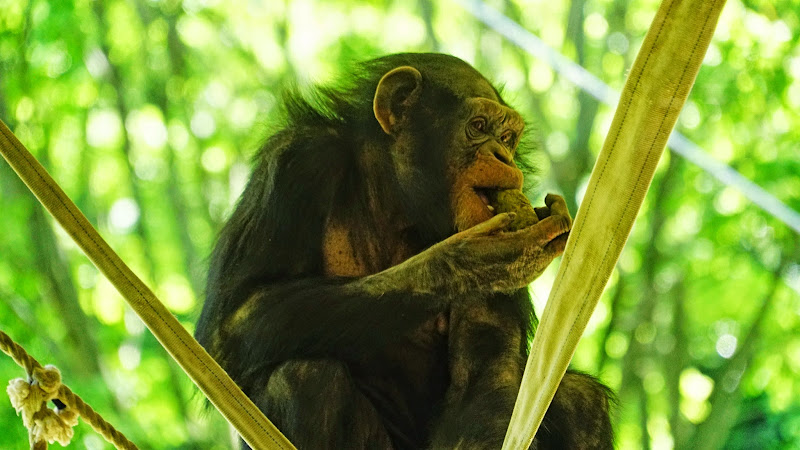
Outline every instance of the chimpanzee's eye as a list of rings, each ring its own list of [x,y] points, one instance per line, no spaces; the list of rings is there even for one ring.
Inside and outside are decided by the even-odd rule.
[[[503,144],[509,147],[512,147],[515,143],[516,139],[516,135],[517,134],[512,131],[507,131],[501,135],[500,139]]]
[[[470,124],[470,126],[473,131],[482,133],[485,132],[486,128],[486,120],[483,118],[475,118]]]

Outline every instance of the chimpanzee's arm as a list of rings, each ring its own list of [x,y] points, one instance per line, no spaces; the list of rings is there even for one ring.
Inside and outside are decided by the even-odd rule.
[[[568,229],[568,224],[553,216],[525,230],[511,233],[498,233],[511,219],[507,214],[500,214],[486,222],[450,237],[398,265],[373,275],[356,279],[311,278],[263,285],[254,290],[247,301],[221,324],[221,336],[225,349],[221,354],[238,356],[234,360],[270,363],[305,357],[362,357],[372,350],[381,348],[447,308],[451,300],[465,293],[509,292],[525,286],[543,270],[560,249],[550,249],[553,240]]]
[[[334,357],[348,359],[358,358],[384,347],[391,341],[403,335],[427,319],[431,319],[446,307],[447,302],[440,296],[395,290],[378,295],[360,287],[360,280],[311,278],[260,287],[238,311],[232,315],[222,327],[230,351],[241,354],[233,360],[258,361],[267,365],[290,359],[305,358]]]

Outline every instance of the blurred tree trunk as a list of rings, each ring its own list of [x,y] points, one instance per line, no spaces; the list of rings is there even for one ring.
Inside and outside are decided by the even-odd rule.
[[[552,161],[552,176],[557,181],[570,210],[577,211],[578,207],[577,193],[584,175],[591,167],[595,161],[588,144],[598,107],[598,102],[582,90],[577,89],[578,111],[575,127],[575,131],[570,138],[569,151],[567,157]],[[586,4],[585,0],[571,0],[568,14],[565,37],[567,42],[571,44],[576,63],[583,67],[588,69],[585,56],[584,10]]]
[[[178,247],[181,252],[184,271],[187,275],[195,298],[201,299],[203,295],[205,278],[197,248],[191,236],[189,228],[191,214],[181,187],[183,184],[177,164],[174,149],[168,146],[165,150],[166,169],[169,175],[166,180],[167,201],[171,207],[167,209],[172,225],[177,232],[180,243]],[[185,62],[184,49],[177,32],[176,25],[177,19],[176,14],[169,14],[165,16],[167,23],[167,47],[170,63],[170,70],[167,78],[180,79],[184,78]],[[148,98],[159,108],[165,124],[169,124],[170,120],[177,115],[170,111],[170,105],[166,95],[167,89],[166,83],[151,77],[146,84],[149,88],[147,92]],[[141,3],[137,3],[140,18],[145,25],[150,25],[153,18]]]
[[[84,147],[84,151],[80,152],[78,167],[78,188],[74,201],[76,205],[91,223],[97,224],[97,209],[92,199],[90,192],[90,183],[93,164],[93,153],[88,145]],[[86,124],[88,117],[87,111],[83,109],[82,113],[81,122]],[[84,132],[83,140],[85,143],[87,137]]]
[[[128,176],[128,185],[134,201],[139,209],[139,217],[134,226],[134,233],[140,239],[146,273],[143,278],[157,282],[159,275],[155,264],[155,260],[152,250],[156,242],[146,224],[148,213],[147,208],[148,204],[145,200],[141,187],[137,181],[131,158],[132,143],[125,124],[129,114],[129,109],[123,96],[125,90],[120,68],[109,57],[110,49],[106,40],[110,30],[105,18],[105,7],[102,1],[94,1],[92,5],[101,38],[99,45],[102,52],[108,63],[108,69],[107,80],[113,89],[114,94],[113,99],[117,113],[123,125],[120,129],[121,133],[123,156],[126,165]]]
[[[618,276],[610,302],[609,311],[609,321],[603,332],[602,337],[598,340],[596,372],[602,372],[608,359],[608,356],[606,348],[610,337],[617,329],[620,325],[620,320],[622,304],[626,294],[630,294],[625,290],[628,283],[628,275],[617,265],[616,269]]]
[[[73,282],[71,270],[64,256],[60,251],[52,225],[45,216],[43,208],[38,204],[32,206],[29,231],[34,246],[33,250],[35,257],[36,269],[41,275],[48,292],[44,297],[51,303],[58,314],[60,322],[65,326],[69,340],[75,353],[70,359],[81,362],[73,366],[82,372],[80,376],[86,376],[100,374],[99,352],[97,344],[94,340],[95,332],[95,323],[90,323],[79,304],[77,290]]]
[[[682,164],[678,158],[670,158],[669,165],[653,191],[652,205],[648,210],[648,219],[650,227],[648,244],[643,255],[641,265],[642,280],[638,290],[640,293],[638,305],[630,323],[631,328],[629,349],[622,361],[622,377],[620,397],[633,394],[635,397],[647,397],[647,392],[643,389],[641,372],[644,367],[655,363],[652,343],[658,331],[653,322],[653,314],[656,304],[664,298],[655,288],[657,269],[662,256],[657,246],[664,224],[668,216],[666,204],[671,194]],[[650,438],[646,423],[641,422],[642,442],[647,441],[649,446]],[[642,336],[648,334],[653,334],[643,341]],[[647,328],[653,328],[653,333],[648,332]],[[640,403],[647,400],[638,398]],[[647,412],[640,410],[640,414]]]
[[[747,373],[748,367],[753,357],[757,352],[761,338],[761,331],[776,299],[779,287],[783,284],[782,273],[791,261],[796,261],[796,258],[789,258],[784,255],[780,264],[772,273],[772,281],[765,295],[748,331],[734,355],[711,376],[714,381],[714,389],[709,399],[711,406],[711,411],[705,421],[698,425],[693,434],[683,445],[689,445],[698,450],[715,450],[723,447],[738,417],[741,405],[741,380]]]
[[[690,360],[687,350],[688,346],[686,328],[686,321],[684,304],[686,295],[686,287],[685,280],[680,279],[673,288],[669,297],[672,302],[673,309],[672,314],[671,331],[674,341],[672,354],[665,357],[664,369],[665,375],[665,384],[669,406],[669,423],[672,435],[677,448],[684,448],[677,444],[684,442],[689,426],[689,424],[680,411],[681,394],[680,389],[680,376]]]
[[[639,426],[641,431],[640,438],[640,450],[649,450],[651,447],[651,438],[648,430],[649,414],[649,409],[648,394],[644,388],[641,378],[637,372],[636,376],[636,383],[634,387],[637,399],[638,409]]]
[[[441,52],[441,45],[436,35],[433,23],[434,19],[434,10],[436,3],[426,0],[419,0],[418,5],[420,9],[423,20],[425,24],[426,34],[426,39],[434,52]]]
[[[569,156],[553,162],[553,175],[564,191],[564,196],[571,210],[576,211],[578,206],[577,192],[580,187],[585,174],[589,173],[596,159],[590,149],[590,140],[597,115],[600,102],[583,90],[579,89],[577,93],[578,111],[574,134],[570,137]],[[602,77],[602,65],[598,61],[590,63],[586,57],[586,37],[584,31],[586,0],[571,0],[566,29],[566,39],[573,45],[576,63]],[[608,33],[621,32],[626,29],[624,25],[627,12],[627,1],[617,0],[612,6],[613,13],[609,17],[609,24]],[[608,48],[607,42],[604,47],[607,52]]]
[[[546,125],[546,121],[544,120],[545,114],[541,102],[538,96],[534,95],[530,95],[526,97],[528,101],[526,107],[532,114],[532,128],[540,133],[546,130],[536,129]],[[526,77],[531,72],[531,56],[520,48],[514,45],[513,54],[517,59]],[[517,23],[522,24],[522,13],[518,4],[511,0],[506,0],[505,5],[505,10],[508,17]],[[571,211],[575,211],[573,208]]]

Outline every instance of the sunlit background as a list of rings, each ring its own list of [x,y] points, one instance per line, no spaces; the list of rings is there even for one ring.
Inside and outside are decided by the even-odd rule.
[[[510,40],[512,30],[528,44],[537,40],[611,86],[600,97],[619,91],[659,3],[654,0],[491,1],[489,6],[523,28],[479,21],[469,10],[474,1],[383,1],[61,0],[0,0],[0,116],[44,165],[128,264],[150,285],[190,331],[200,309],[208,256],[216,235],[249,176],[249,160],[276,118],[282,88],[327,81],[350,63],[398,51],[440,51],[460,56],[503,87],[506,99],[529,119],[541,143],[539,188],[530,195],[539,203],[547,190],[564,194],[574,214],[614,110],[577,87],[564,65],[557,70],[529,44],[523,49]],[[665,154],[632,235],[574,359],[574,368],[596,374],[619,394],[615,419],[618,449],[783,449],[800,448],[800,254],[798,241],[800,197],[800,4],[797,0],[728,0],[713,42],[676,129],[699,147],[683,145],[684,153],[714,158],[702,167],[670,151]],[[226,424],[216,412],[203,412],[200,396],[123,300],[39,206],[4,161],[0,164],[0,327],[43,362],[57,364],[69,386],[142,448],[230,448]],[[27,434],[4,394],[0,394],[0,448],[27,448]],[[104,448],[108,445],[84,424],[77,426],[72,448]],[[552,269],[531,287],[540,314],[554,273]],[[0,384],[24,373],[5,357],[0,358]],[[753,189],[728,171],[723,163],[764,189]],[[767,212],[758,205],[781,201]]]

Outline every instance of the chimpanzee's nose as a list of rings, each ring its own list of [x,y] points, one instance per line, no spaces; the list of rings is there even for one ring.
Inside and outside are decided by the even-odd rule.
[[[502,162],[513,167],[515,165],[513,161],[513,157],[509,149],[502,145],[498,144],[493,144],[490,150],[495,158],[496,158]]]

